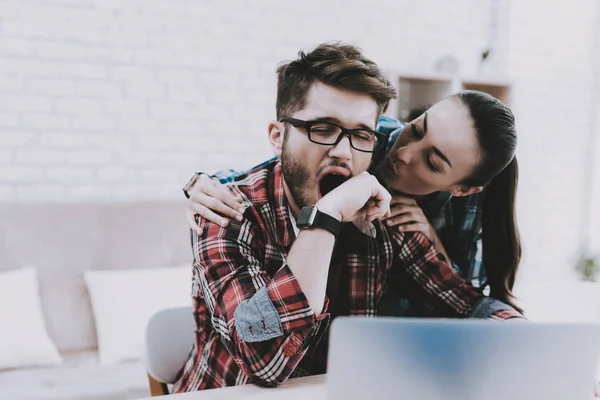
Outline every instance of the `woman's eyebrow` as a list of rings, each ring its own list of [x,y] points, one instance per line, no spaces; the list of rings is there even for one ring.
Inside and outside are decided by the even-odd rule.
[[[433,146],[432,151],[440,158],[450,167],[452,167],[452,165],[448,157],[440,150],[437,147]],[[423,125],[424,135],[427,131],[427,116],[428,116],[427,112],[424,112],[423,123]]]
[[[452,167],[452,165],[450,161],[446,155],[440,151],[437,147],[433,146],[432,149],[433,152],[446,163],[447,163],[449,167]]]

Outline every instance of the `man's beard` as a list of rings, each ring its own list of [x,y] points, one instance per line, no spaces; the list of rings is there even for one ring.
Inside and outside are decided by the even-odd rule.
[[[302,161],[294,157],[288,147],[287,134],[286,134],[283,141],[281,158],[283,174],[286,183],[293,200],[298,208],[303,208],[304,206],[311,205],[313,201],[303,188],[310,178],[310,174],[303,165]]]
[[[349,166],[343,162],[332,160],[326,165],[317,170],[316,176],[320,176],[322,171],[326,168],[333,166],[347,169],[349,171],[348,176],[344,176],[337,174],[329,174],[321,177],[321,181],[316,183],[317,187],[313,188],[313,193],[307,189],[311,176],[310,172],[306,167],[304,161],[294,156],[289,148],[286,135],[283,139],[281,160],[284,177],[286,183],[290,194],[297,207],[301,208],[312,205],[319,200],[319,197],[324,196],[345,182],[353,175]],[[316,198],[312,197],[316,195]]]

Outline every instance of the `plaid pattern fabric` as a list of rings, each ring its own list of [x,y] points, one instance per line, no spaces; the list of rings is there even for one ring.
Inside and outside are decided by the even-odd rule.
[[[422,206],[424,213],[436,231],[453,264],[453,266],[462,276],[471,281],[474,286],[481,286],[486,280],[481,257],[481,215],[483,196],[482,192],[463,197],[453,197],[446,193],[439,193],[426,204]],[[402,122],[386,116],[381,116],[376,130],[388,136],[388,141],[373,154],[371,172],[376,173],[378,167],[406,124]],[[212,176],[227,184],[245,173],[233,170],[222,170]],[[255,168],[264,166],[276,159],[276,157],[259,165]]]
[[[481,291],[462,279],[454,269],[448,266],[423,235],[391,233],[377,220],[374,225],[377,234],[373,237],[363,234],[352,224],[344,224],[334,248],[324,312],[316,317],[285,260],[295,238],[284,190],[281,164],[275,160],[242,176],[230,188],[245,199],[247,207],[243,222],[231,221],[226,228],[202,220],[203,235],[199,237],[192,233],[192,246],[194,255],[193,304],[196,327],[195,345],[173,388],[174,393],[250,383],[276,387],[288,378],[326,372],[329,321],[339,315],[375,316],[389,276],[391,285],[401,284],[415,303],[426,305],[430,315],[445,317],[467,317],[483,297]],[[259,302],[261,318],[256,325],[247,325],[244,310]],[[488,317],[504,319],[518,317],[517,313],[502,308]]]

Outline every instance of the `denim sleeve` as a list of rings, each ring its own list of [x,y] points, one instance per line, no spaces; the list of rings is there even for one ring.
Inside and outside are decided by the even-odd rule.
[[[213,174],[211,177],[214,178],[218,179],[222,184],[226,184],[233,181],[238,177],[244,174],[244,171],[239,171],[231,169],[224,169],[226,170],[221,170]]]
[[[384,115],[383,114],[380,118],[376,128],[378,132],[383,133],[386,137],[384,144],[376,149],[372,158],[372,171],[376,170],[378,166],[383,160],[406,125],[406,124],[400,121]]]
[[[518,317],[522,318],[522,316],[515,311],[514,308],[498,300],[488,297],[484,297],[474,308],[469,315],[468,318],[485,319],[497,319],[493,317],[499,313],[504,313],[508,312],[515,315],[512,317]],[[507,319],[512,319],[510,318],[504,318]]]
[[[377,131],[386,135],[389,135],[396,130],[404,128],[405,123],[395,119],[388,116],[382,115],[379,120],[377,126]]]
[[[241,340],[247,342],[259,342],[278,337],[283,335],[283,329],[279,314],[269,297],[267,293],[267,288],[263,287],[251,298],[240,303],[234,314],[235,323],[238,334]]]

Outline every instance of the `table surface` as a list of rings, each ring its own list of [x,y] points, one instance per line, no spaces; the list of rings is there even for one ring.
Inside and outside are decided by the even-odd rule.
[[[278,388],[264,388],[253,385],[249,385],[237,386],[219,389],[213,389],[181,394],[177,394],[166,397],[170,400],[213,400],[246,399],[258,399],[262,400],[279,399],[294,400],[298,399],[307,400],[326,400],[326,394],[325,375],[316,375],[313,376],[291,379],[286,382]],[[142,400],[148,400],[152,398],[139,399]]]
[[[246,400],[250,399],[259,400],[278,400],[282,399],[289,400],[326,400],[327,396],[326,383],[326,374],[290,379],[278,388],[265,388],[249,384],[247,385],[199,391],[189,393],[169,395],[164,399],[175,400],[230,400],[239,399]],[[137,400],[145,400],[156,399],[154,396]],[[591,393],[590,400],[598,400]]]

